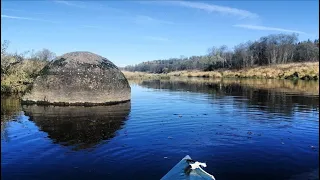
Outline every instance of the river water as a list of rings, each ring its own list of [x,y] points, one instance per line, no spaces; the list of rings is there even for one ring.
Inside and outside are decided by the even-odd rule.
[[[141,80],[131,82],[132,96],[131,102],[117,105],[101,107],[65,107],[43,106],[21,106],[19,100],[13,97],[1,97],[1,177],[6,180],[61,179],[109,179],[113,180],[142,179],[159,179],[163,176],[186,155],[190,155],[193,159],[207,163],[206,171],[215,176],[216,180],[233,180],[244,179],[248,180],[319,179],[319,82],[308,82],[300,81],[296,82],[280,80],[220,80],[198,79],[174,79],[172,80],[153,80],[145,81]]]

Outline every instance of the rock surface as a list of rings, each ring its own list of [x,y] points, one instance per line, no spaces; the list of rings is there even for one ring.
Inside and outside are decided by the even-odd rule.
[[[22,98],[22,104],[44,104],[67,105],[92,105],[111,104],[129,101],[131,96],[131,89],[127,80],[121,71],[111,62],[107,59],[98,55],[88,52],[71,52],[58,57],[43,68],[40,74],[36,79],[30,91],[25,94]]]

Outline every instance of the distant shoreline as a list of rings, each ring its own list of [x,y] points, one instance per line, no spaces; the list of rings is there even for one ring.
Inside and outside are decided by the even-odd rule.
[[[302,63],[296,63],[282,64],[267,66],[260,66],[249,68],[245,68],[238,70],[233,70],[223,69],[212,71],[189,70],[185,71],[175,71],[168,73],[161,73],[161,74],[142,72],[138,72],[122,71],[125,76],[128,80],[133,79],[164,79],[172,77],[192,77],[215,78],[242,78],[265,79],[274,79],[305,80],[319,80],[319,62],[304,62]]]
[[[136,72],[122,71],[122,72],[128,80],[134,80],[165,79],[169,79],[172,77],[179,78],[192,77],[196,77],[208,79],[227,78],[236,78],[243,79],[241,78],[254,79],[280,79],[314,81],[319,81],[319,62],[304,62],[302,63],[296,63],[282,64],[267,66],[260,66],[249,68],[245,68],[237,70],[233,70],[223,69],[212,71],[202,71],[198,70],[180,71],[174,71],[172,72],[159,74],[142,72]],[[16,78],[12,75],[7,77],[6,76],[2,77],[2,82],[11,82],[2,84],[1,89],[2,95],[15,95],[13,94],[21,95],[27,90],[29,86],[33,84],[34,78],[29,77],[25,79],[20,78]],[[40,61],[31,61],[26,60],[18,64],[17,65],[16,69],[26,68],[30,68],[30,64],[34,68],[36,72],[40,71],[45,64]]]

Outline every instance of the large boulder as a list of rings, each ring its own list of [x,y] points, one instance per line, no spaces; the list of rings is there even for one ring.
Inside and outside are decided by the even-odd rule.
[[[131,96],[131,89],[127,80],[121,71],[111,62],[105,58],[90,52],[71,52],[58,57],[43,68],[39,75],[35,80],[29,92],[26,93],[22,98],[22,103],[27,104],[43,104],[66,105],[92,105],[111,104],[129,101]]]

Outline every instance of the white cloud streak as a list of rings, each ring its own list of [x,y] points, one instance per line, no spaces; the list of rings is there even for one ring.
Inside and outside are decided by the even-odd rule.
[[[23,20],[38,21],[53,23],[58,23],[60,22],[46,20],[34,18],[27,17],[15,16],[5,15],[1,14],[1,18],[14,19]]]
[[[286,32],[290,33],[307,34],[307,33],[300,31],[287,29],[279,28],[272,27],[260,26],[253,25],[241,24],[236,24],[238,25],[233,25],[234,27],[238,27],[248,29],[254,30],[271,31]]]
[[[53,2],[64,5],[72,7],[80,8],[84,8],[90,10],[94,10],[105,11],[118,13],[127,14],[131,14],[127,12],[127,11],[116,8],[111,7],[102,5],[102,4],[96,2],[98,1],[87,1],[84,3],[85,2],[75,1],[75,2],[54,0]],[[76,2],[78,3],[75,3]]]
[[[73,2],[67,1],[53,1],[56,3],[63,4],[69,6],[80,8],[85,8],[85,6],[83,5],[81,5],[77,3],[77,4]]]
[[[1,18],[17,19],[28,20],[36,20],[38,19],[23,17],[14,16],[2,15],[1,13]]]
[[[80,5],[77,1],[77,4],[73,2],[56,0],[53,2],[69,6],[71,6],[79,8],[85,8],[91,10],[97,10],[110,11],[125,14],[129,16],[134,18],[133,21],[134,23],[139,24],[148,24],[146,25],[155,24],[168,24],[172,25],[175,24],[175,23],[168,21],[161,20],[153,18],[148,16],[142,15],[135,15],[123,10],[115,8],[109,7],[104,6],[98,3],[88,3]]]
[[[166,3],[178,6],[190,8],[194,9],[198,9],[212,13],[218,13],[222,14],[231,15],[241,18],[259,18],[259,15],[246,10],[239,9],[225,6],[221,6],[212,4],[203,3],[199,2],[181,1],[166,1]]]
[[[166,24],[171,25],[175,24],[174,22],[166,21],[153,18],[149,16],[141,15],[137,15],[134,21],[134,22],[138,24]]]
[[[1,10],[5,11],[18,12],[25,12],[29,14],[44,15],[53,15],[55,14],[47,13],[42,13],[30,11],[24,10],[14,9],[4,8]]]
[[[6,15],[2,15],[1,13],[1,18],[13,19],[20,20],[34,21],[47,22],[55,24],[63,24],[63,22],[52,21],[41,19],[26,17],[14,16]],[[99,26],[87,25],[82,25],[77,27],[81,28],[87,28],[98,29],[105,30],[107,29]],[[78,26],[74,26],[76,27]]]

